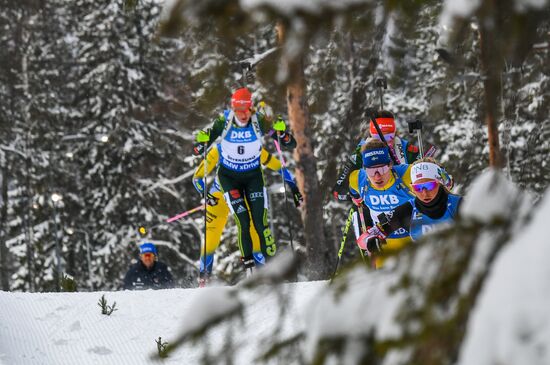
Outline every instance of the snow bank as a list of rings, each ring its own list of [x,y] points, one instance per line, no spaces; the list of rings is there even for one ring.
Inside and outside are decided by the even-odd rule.
[[[0,316],[0,363],[13,364],[150,364],[149,355],[156,350],[155,339],[161,336],[165,342],[175,335],[180,325],[185,323],[189,314],[187,310],[189,301],[196,296],[196,290],[172,290],[131,292],[127,291],[99,293],[18,293],[0,292],[0,301],[3,307]],[[97,303],[104,293],[109,306],[116,302],[117,310],[110,316],[102,315]],[[165,363],[181,363],[182,355],[172,357]],[[198,361],[198,353],[188,353],[184,358]]]
[[[550,290],[550,266],[548,262],[550,250],[546,228],[550,217],[550,195],[548,192],[537,209],[531,223],[519,232],[517,239],[503,250],[497,258],[478,303],[468,325],[468,333],[461,351],[459,365],[516,364],[542,365],[550,363]]]
[[[65,364],[69,365],[126,364],[131,365],[156,363],[150,357],[157,353],[156,341],[160,336],[163,342],[174,343],[175,339],[195,329],[214,315],[239,310],[240,306],[232,292],[236,288],[220,287],[203,289],[181,289],[80,293],[22,293],[0,292],[0,302],[2,306],[0,313],[0,364]],[[274,337],[274,329],[281,326],[278,309],[280,304],[278,293],[262,291],[261,295],[246,294],[238,297],[246,306],[243,311],[244,322],[232,328],[222,325],[203,339],[200,345],[184,344],[163,360],[161,364],[199,364],[206,348],[221,351],[229,329],[234,331],[235,355],[236,363],[249,363],[270,344],[264,340]],[[304,328],[300,308],[313,297],[323,282],[286,284],[284,288],[291,299],[289,317],[281,331],[281,336],[290,335]],[[117,310],[110,316],[102,315],[97,304],[103,293],[109,305],[115,302]]]
[[[500,171],[493,169],[488,169],[474,180],[461,206],[461,213],[463,217],[477,220],[481,222],[488,223],[495,219],[495,217],[506,218],[518,214],[517,210],[513,208],[522,206],[521,201],[523,200],[522,195],[517,187],[512,184]]]
[[[359,267],[348,275],[345,283],[336,281],[334,286],[327,287],[308,305],[307,310],[304,314],[308,325],[306,334],[305,355],[307,360],[311,362],[323,339],[345,338],[347,347],[343,361],[347,364],[357,364],[368,349],[364,348],[364,338],[372,333],[377,339],[394,337],[400,334],[400,328],[396,324],[393,318],[402,299],[400,293],[391,293],[391,288],[395,283],[390,276],[381,271],[367,273],[364,267]],[[357,347],[354,343],[363,345]]]

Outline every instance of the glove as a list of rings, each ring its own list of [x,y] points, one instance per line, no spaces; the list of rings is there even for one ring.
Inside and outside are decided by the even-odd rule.
[[[344,165],[343,169],[336,182],[332,190],[332,193],[336,200],[345,201],[349,200],[348,190],[349,180],[349,176],[352,170],[354,170],[354,164],[350,161],[346,161]]]
[[[335,199],[339,201],[346,201],[350,200],[349,193],[348,195],[348,190],[345,186],[337,184],[336,183],[332,190],[332,193]]]
[[[284,121],[281,117],[282,116],[278,116],[278,118],[273,124],[273,129],[278,132],[284,132],[286,129],[286,125]]]
[[[205,143],[210,141],[210,133],[211,132],[207,131],[200,130],[197,135],[196,137],[196,141],[199,143]]]
[[[289,170],[285,168],[281,168],[278,172],[282,175],[285,182],[291,191],[292,192],[295,205],[297,208],[300,207],[303,202],[304,199],[297,186],[294,177],[290,172]]]
[[[361,206],[363,203],[363,199],[362,197],[358,197],[358,198],[352,196],[351,199],[353,203],[357,206]]]
[[[349,171],[350,170],[346,169],[344,171],[339,177],[337,181],[332,190],[332,193],[335,199],[339,201],[348,201],[349,199],[349,187],[348,189],[349,181]]]
[[[258,112],[264,116],[268,121],[271,121],[273,118],[274,117],[272,108],[263,101],[261,101],[258,105]]]
[[[295,188],[291,188],[291,189],[293,196],[294,203],[297,208],[299,208],[302,204],[304,200],[302,195],[298,189],[297,187]]]
[[[337,186],[335,186],[332,193],[335,199],[339,201],[346,201],[350,200],[349,195],[347,192],[348,191],[341,193],[337,190]]]
[[[195,156],[202,155],[204,151],[205,146],[204,143],[196,143],[193,148],[193,153]]]
[[[357,240],[357,245],[370,256],[375,253],[382,252],[382,246],[385,242],[386,235],[384,233],[377,225],[368,228],[366,232],[361,235]]]
[[[202,196],[202,195],[204,191],[204,182],[203,178],[196,178],[198,179],[193,179],[193,185],[199,194]]]

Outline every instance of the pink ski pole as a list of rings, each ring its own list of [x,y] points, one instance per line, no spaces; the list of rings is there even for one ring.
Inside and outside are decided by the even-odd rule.
[[[201,205],[187,211],[179,214],[170,218],[168,218],[166,222],[169,223],[180,219],[191,214],[204,209],[205,208],[204,205],[201,204]]]
[[[274,139],[274,143],[276,147],[277,152],[278,152],[281,163],[283,168],[286,168],[286,162],[282,153],[282,151],[278,142],[279,139],[275,140]]]

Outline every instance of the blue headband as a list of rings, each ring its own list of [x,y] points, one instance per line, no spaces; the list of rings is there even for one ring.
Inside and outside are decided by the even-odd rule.
[[[384,147],[385,148],[380,148],[365,150],[362,154],[363,166],[367,168],[377,165],[383,165],[390,164],[391,161],[388,148]]]

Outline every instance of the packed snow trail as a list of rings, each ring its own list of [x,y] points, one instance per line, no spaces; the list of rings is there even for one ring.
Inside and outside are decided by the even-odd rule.
[[[224,290],[235,290],[235,287],[214,287],[202,289],[181,289],[81,293],[24,293],[0,292],[0,365],[29,364],[94,364],[152,364],[151,355],[157,353],[156,339],[162,337],[162,342],[174,340],[185,325],[187,317],[196,321],[202,313],[190,312],[190,308],[203,298],[216,298],[205,291]],[[274,291],[266,292],[259,296],[256,290],[240,296],[245,308],[244,317],[247,328],[240,331],[236,324],[241,322],[232,322],[235,346],[239,348],[237,363],[250,363],[262,347],[266,347],[265,339],[273,337],[273,328],[280,324],[277,310],[280,298]],[[281,332],[282,336],[289,336],[304,328],[303,318],[304,308],[327,282],[305,282],[282,285],[281,289],[290,295],[290,311]],[[204,346],[214,349],[221,345],[228,328],[222,325],[212,331],[207,344],[183,345],[164,359],[163,364],[199,364]],[[116,301],[116,311],[110,316],[102,315],[98,302],[103,293],[109,305]],[[215,306],[220,303],[204,303],[204,307]]]

